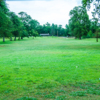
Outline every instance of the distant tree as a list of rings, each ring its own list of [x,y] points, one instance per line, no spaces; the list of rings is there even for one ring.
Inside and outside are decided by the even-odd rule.
[[[100,22],[100,0],[82,0],[83,6],[87,7],[88,11],[91,7],[92,4],[93,11],[91,12],[93,17],[92,20],[95,21],[96,25],[95,24],[96,32],[96,40],[98,43],[98,39],[99,33],[98,35],[99,31],[98,33],[100,26],[98,23]]]
[[[36,20],[31,19],[29,22],[30,29],[38,30],[37,29],[37,27],[41,24]]]
[[[32,32],[33,30],[36,31],[38,30],[38,26],[40,25],[38,21],[37,20],[33,20],[33,19],[29,21],[29,35],[32,36],[33,36],[33,33],[35,32]]]
[[[58,36],[58,25],[56,23],[54,26],[55,32],[55,36]]]
[[[37,28],[37,32],[40,34],[41,33],[43,33],[43,26],[41,25],[40,24]]]
[[[31,35],[34,37],[38,36],[38,32],[33,29],[31,31]]]
[[[88,33],[90,29],[90,25],[89,16],[88,17],[87,12],[85,8],[80,6],[76,7],[74,9],[70,11],[70,15],[71,17],[69,21],[70,28],[75,37],[81,39],[82,36],[87,36],[87,32]]]
[[[30,24],[29,23],[32,19],[30,15],[29,15],[25,12],[20,12],[18,13],[22,22],[24,26],[26,31],[27,31],[28,35],[29,35],[30,28]]]
[[[23,24],[17,15],[13,12],[9,12],[9,15],[10,19],[13,23],[13,32],[12,33],[15,38],[14,40],[16,41],[16,37],[20,37],[18,39],[20,40],[21,35],[22,37],[23,31]],[[12,41],[12,38],[11,39]]]
[[[51,28],[50,23],[47,22],[45,26],[46,26],[46,33],[49,33],[50,35]]]
[[[37,31],[39,34],[42,33],[48,33],[52,36],[65,36],[66,32],[64,28],[62,28],[62,25],[57,26],[59,25],[53,23],[51,26],[49,22],[47,22],[47,23],[42,25],[38,25],[37,30]]]
[[[51,36],[55,36],[55,25],[53,23],[51,27],[51,33],[50,31],[51,35]]]
[[[64,28],[62,28],[61,31],[61,36],[65,36],[66,33],[64,32],[66,32]]]
[[[50,23],[48,22],[47,21],[46,26],[50,26]]]
[[[65,26],[66,30],[65,28],[65,34],[63,35],[68,36],[69,36],[69,25],[66,24]]]
[[[62,36],[61,29],[62,31],[62,25],[59,25],[58,28],[58,36]]]

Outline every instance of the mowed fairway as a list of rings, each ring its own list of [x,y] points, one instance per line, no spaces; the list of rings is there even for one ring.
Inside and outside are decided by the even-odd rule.
[[[34,39],[32,38],[26,38],[20,41],[11,41],[7,40],[4,44],[0,38],[0,100],[17,100],[15,99],[22,100],[100,100],[100,39],[98,43],[97,43],[95,39],[90,39],[78,40],[59,37],[38,37]],[[24,98],[22,97],[29,97],[34,99],[17,99],[20,98]]]

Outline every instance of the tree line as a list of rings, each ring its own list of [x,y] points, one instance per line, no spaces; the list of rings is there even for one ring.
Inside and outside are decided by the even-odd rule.
[[[18,40],[23,39],[25,37],[33,36],[37,36],[38,34],[39,33],[35,30],[34,26],[35,28],[38,24],[38,23],[37,21],[32,19],[31,16],[24,12],[19,12],[17,16],[14,12],[9,11],[9,8],[8,10],[7,5],[5,1],[3,0],[1,0],[0,3],[0,37],[3,37],[3,42],[5,42],[5,37],[10,39],[12,42],[12,37],[14,37],[15,42],[17,37],[18,37]]]
[[[42,33],[49,33],[51,37],[52,36],[68,36],[66,37],[72,36],[76,38],[82,39],[83,38],[91,38],[96,37],[98,42],[98,38],[100,37],[99,31],[100,26],[99,19],[100,15],[99,12],[100,9],[97,4],[98,4],[99,0],[94,0],[96,4],[97,6],[92,14],[93,15],[93,19],[90,20],[89,17],[88,13],[87,15],[87,11],[86,6],[89,10],[90,8],[90,3],[94,2],[93,1],[93,0],[83,0],[83,5],[81,6],[74,7],[69,13],[70,16],[69,23],[65,25],[65,28],[62,27],[62,25],[52,24],[51,26],[49,22],[45,23],[47,24],[41,25],[37,20],[30,18],[32,17],[25,12],[19,12],[17,16],[14,12],[12,12],[10,11],[7,6],[6,2],[3,0],[1,0],[0,3],[0,37],[4,38],[3,39],[3,43],[5,40],[5,38],[9,38],[11,42],[14,39],[11,37],[14,37],[15,42],[17,37],[18,39],[19,40],[25,38],[23,37],[27,37],[34,36],[35,37]],[[95,17],[97,13],[98,17],[99,16],[98,18]]]
[[[67,36],[67,32],[68,33],[66,29],[62,28],[62,25],[59,25],[59,26],[55,24],[49,25],[51,24],[47,22],[47,23],[43,25],[39,25],[41,24],[36,20],[31,18],[32,17],[25,12],[19,12],[17,16],[14,12],[12,12],[10,11],[7,6],[6,2],[3,0],[1,0],[0,3],[0,37],[3,38],[3,42],[5,42],[5,38],[9,38],[11,42],[13,39],[12,37],[14,37],[14,39],[15,42],[18,37],[18,40],[25,38],[23,37],[28,37],[33,36],[35,37],[42,33],[46,33],[44,34],[49,33],[50,35],[51,36]]]

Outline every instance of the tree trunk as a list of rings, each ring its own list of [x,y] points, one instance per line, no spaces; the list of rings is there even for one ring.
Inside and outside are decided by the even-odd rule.
[[[23,39],[23,37],[20,38]]]
[[[5,42],[5,36],[3,36],[3,42]]]
[[[97,43],[98,41],[98,34],[97,32],[96,41]]]
[[[16,41],[16,37],[15,35],[14,41]]]
[[[20,40],[20,37],[17,39]]]
[[[81,40],[81,36],[79,36],[80,41]]]
[[[12,37],[10,37],[10,41],[12,41]]]
[[[57,37],[58,35],[58,30],[57,32]]]

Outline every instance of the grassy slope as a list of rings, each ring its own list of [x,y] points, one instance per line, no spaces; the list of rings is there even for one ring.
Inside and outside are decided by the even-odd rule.
[[[66,100],[66,98],[70,100],[76,99],[85,100],[88,98],[90,100],[99,100],[100,98],[100,79],[99,81],[100,75],[100,42],[98,43],[95,42],[95,39],[91,39],[79,40],[63,38],[49,37],[39,37],[34,39],[30,38],[31,39],[25,39],[21,41],[7,41],[4,43],[0,42],[0,96],[1,100],[12,100],[26,96],[27,97],[34,97],[40,100]]]

